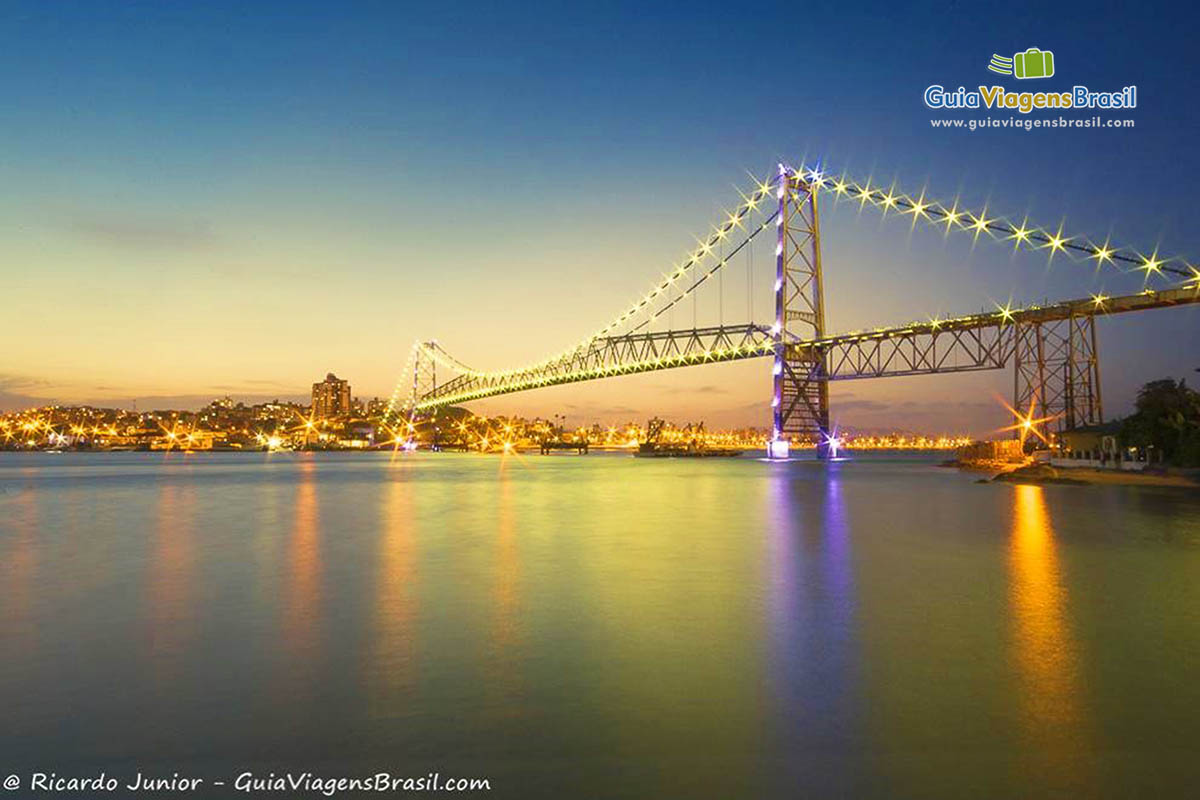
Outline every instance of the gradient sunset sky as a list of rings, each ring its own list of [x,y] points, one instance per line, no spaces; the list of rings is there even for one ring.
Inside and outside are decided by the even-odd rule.
[[[0,408],[54,401],[194,407],[222,394],[244,399],[305,396],[311,382],[335,371],[362,397],[390,394],[414,338],[437,338],[449,351],[479,368],[517,364],[557,352],[605,323],[681,258],[749,183],[780,160],[821,159],[829,168],[1045,225],[1130,247],[1200,260],[1194,201],[1200,170],[1193,8],[1083,4],[866,6],[787,4],[92,3],[12,2],[0,27],[0,260],[3,282]],[[1138,291],[1142,279],[988,243],[841,205],[822,216],[828,325],[835,332],[1023,302]],[[770,365],[764,359],[562,387],[476,404],[478,410],[566,415],[575,422],[640,420],[652,414],[719,424],[766,424]],[[921,95],[930,83],[1015,89],[1138,88],[1138,102],[1133,130],[933,131],[927,109]],[[843,425],[980,433],[1003,424],[1013,376],[1007,372],[836,384],[834,412]],[[1200,313],[1190,308],[1103,320],[1099,333],[1106,412],[1123,414],[1145,380],[1192,375],[1199,365]],[[988,58],[1033,46],[1054,51],[1058,75],[1034,88],[987,72]]]

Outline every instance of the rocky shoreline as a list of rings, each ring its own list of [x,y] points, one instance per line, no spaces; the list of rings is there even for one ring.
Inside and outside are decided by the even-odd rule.
[[[1114,485],[1168,487],[1191,489],[1200,489],[1200,470],[1156,470],[1152,472],[1137,472],[1113,470],[1105,470],[1083,467],[1061,468],[1042,463],[1027,463],[1019,465],[1006,462],[948,461],[942,465],[968,471],[993,473],[992,477],[980,479],[978,483],[1043,484],[1054,485]]]

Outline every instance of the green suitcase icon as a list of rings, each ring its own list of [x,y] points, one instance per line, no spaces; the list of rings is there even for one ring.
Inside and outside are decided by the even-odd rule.
[[[1054,76],[1054,59],[1052,51],[1042,51],[1037,48],[1030,48],[1023,53],[1014,53],[1014,73],[1016,78],[1021,79],[1043,78]]]

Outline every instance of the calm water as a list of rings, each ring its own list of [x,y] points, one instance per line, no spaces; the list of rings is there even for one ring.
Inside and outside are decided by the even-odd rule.
[[[500,797],[1124,796],[1193,793],[1200,768],[1200,495],[1180,490],[988,485],[917,458],[774,464],[752,460],[642,460],[619,456],[326,455],[0,454],[0,772],[182,772],[230,779],[243,770],[487,776]]]

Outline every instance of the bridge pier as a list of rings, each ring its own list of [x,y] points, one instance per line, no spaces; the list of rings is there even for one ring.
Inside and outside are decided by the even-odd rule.
[[[1062,319],[1016,323],[1014,333],[1014,409],[1019,414],[1027,414],[1031,420],[1043,420],[1042,427],[1054,433],[1103,422],[1098,355],[1095,328],[1095,314],[1071,314]],[[1026,433],[1019,429],[1015,433],[1019,437]]]
[[[824,350],[810,347],[802,351],[788,345],[793,338],[822,339],[825,335],[824,305],[816,187],[794,171],[780,164],[777,192],[778,197],[775,302],[773,387],[773,431],[767,454],[773,458],[787,458],[789,435],[804,435],[817,443],[817,458],[829,457],[830,425],[829,394]]]

